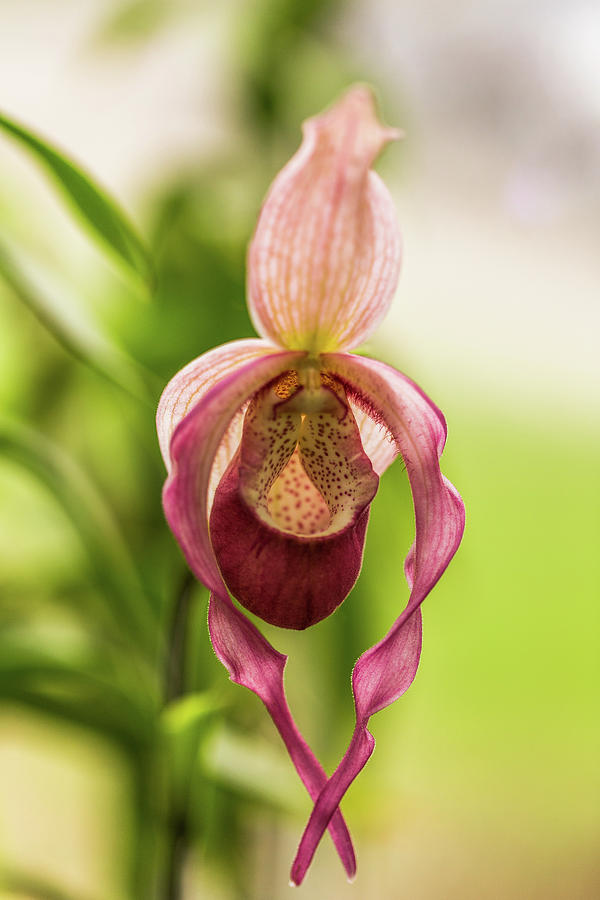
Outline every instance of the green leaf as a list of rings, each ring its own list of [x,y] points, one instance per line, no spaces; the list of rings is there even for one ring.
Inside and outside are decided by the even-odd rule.
[[[199,749],[215,716],[223,707],[209,692],[189,694],[175,700],[166,707],[161,716],[162,731],[169,764],[169,771],[171,782],[171,796],[176,809],[184,809],[189,795],[189,787]]]
[[[73,208],[87,226],[129,269],[139,275],[148,286],[152,280],[152,267],[149,253],[124,213],[118,206],[79,166],[42,138],[0,112],[0,128],[30,150],[56,181]]]
[[[133,660],[111,652],[109,645],[98,648],[84,639],[64,641],[54,639],[42,644],[39,636],[19,628],[6,629],[0,638],[0,695],[4,702],[11,700],[104,733],[120,742],[133,747],[147,743],[152,739],[158,698],[150,674]]]
[[[223,725],[212,730],[207,740],[203,743],[198,763],[204,777],[253,802],[286,812],[294,812],[302,810],[305,801],[288,759],[280,749],[259,736],[243,735]]]
[[[144,589],[135,563],[105,501],[84,472],[68,455],[39,432],[21,423],[0,417],[0,452],[28,470],[48,488],[63,508],[87,552],[91,567],[119,631],[124,630],[134,648],[142,648],[153,656],[156,651],[157,623],[152,604]]]
[[[106,20],[100,26],[95,42],[101,45],[107,43],[122,43],[146,40],[159,30],[172,17],[177,14],[177,3],[173,0],[132,0],[128,2],[122,0],[119,4],[109,9]]]
[[[152,405],[156,391],[151,385],[152,376],[144,371],[106,336],[84,310],[81,304],[69,299],[69,291],[57,282],[55,277],[24,257],[23,253],[7,246],[5,242],[0,241],[0,274],[15,294],[32,312],[41,323],[69,354],[136,398]]]

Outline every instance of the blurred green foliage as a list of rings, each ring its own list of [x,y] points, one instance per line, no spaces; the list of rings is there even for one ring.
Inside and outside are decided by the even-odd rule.
[[[33,244],[16,247],[9,217],[0,248],[1,364],[0,475],[3,539],[0,548],[0,699],[4,708],[22,710],[108,743],[125,763],[119,822],[125,860],[108,885],[96,883],[88,900],[147,900],[177,897],[184,857],[220,874],[223,897],[270,897],[269,871],[250,888],[249,822],[260,821],[260,810],[299,826],[308,804],[257,700],[229,683],[207,640],[205,589],[193,582],[163,518],[160,497],[164,474],[154,432],[154,407],[165,381],[187,361],[219,343],[253,334],[245,303],[245,253],[262,197],[272,177],[298,145],[300,120],[322,108],[351,80],[365,77],[328,36],[328,22],[344,7],[343,1],[260,0],[231,25],[239,140],[229,154],[160,181],[148,201],[142,241],[111,199],[68,159],[5,118],[0,125],[52,170],[111,264],[103,308],[47,268]],[[458,875],[455,897],[491,896],[484,866],[501,868],[515,813],[550,846],[568,832],[583,847],[593,825],[594,770],[597,736],[586,722],[598,676],[594,630],[588,627],[600,578],[596,551],[599,435],[591,428],[580,443],[566,435],[526,428],[488,408],[472,410],[450,395],[440,397],[451,426],[444,466],[465,496],[469,516],[464,548],[426,606],[424,663],[415,684],[400,706],[372,723],[379,744],[367,778],[359,780],[347,800],[349,812],[360,810],[359,824],[383,844],[389,829],[413,816],[426,828],[425,847],[445,821],[471,835],[483,864],[472,863],[470,892]],[[289,657],[289,698],[301,727],[328,769],[336,765],[353,723],[349,675],[358,655],[383,634],[407,598],[401,564],[414,533],[410,497],[403,470],[397,465],[385,476],[373,507],[363,575],[339,612],[304,635],[264,630]],[[97,31],[103,45],[138,43],[187,11],[187,3],[137,2],[115,7]],[[33,868],[25,871],[7,856],[0,884],[14,895],[59,900],[86,900],[89,894]],[[526,847],[541,872],[540,841]],[[532,784],[539,808],[523,802]],[[151,287],[144,301],[139,276]],[[549,784],[555,799],[543,803]]]
[[[101,189],[74,163],[48,142],[5,115],[0,114],[0,130],[11,136],[31,152],[49,172],[88,228],[124,263],[134,271],[146,279],[150,278],[151,268],[147,250],[122,212],[105,192]]]

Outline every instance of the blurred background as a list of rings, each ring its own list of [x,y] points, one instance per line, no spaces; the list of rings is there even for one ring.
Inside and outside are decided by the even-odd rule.
[[[349,886],[328,840],[323,841],[301,894],[314,900],[363,896],[411,900],[590,899],[600,894],[598,726],[600,558],[600,338],[598,226],[600,207],[600,9],[586,0],[454,3],[437,0],[223,0],[218,4],[177,0],[0,0],[0,109],[76,159],[126,210],[151,250],[151,288],[86,229],[24,144],[0,133],[0,897],[42,900],[149,900],[187,898],[266,900],[288,897],[288,869],[310,807],[268,717],[256,697],[229,683],[208,642],[205,590],[192,582],[162,515],[160,493],[164,475],[154,432],[154,408],[163,385],[183,364],[217,343],[252,334],[244,296],[244,254],[265,190],[300,142],[300,124],[358,79],[375,85],[386,121],[407,131],[405,140],[388,148],[377,167],[394,193],[405,242],[404,272],[392,312],[365,350],[406,371],[441,405],[450,425],[442,467],[467,502],[467,532],[456,558],[424,606],[424,649],[419,673],[407,696],[371,721],[378,749],[343,803],[358,854],[358,882]],[[362,578],[339,612],[305,634],[267,631],[275,645],[289,654],[287,689],[297,722],[329,772],[336,766],[353,728],[350,669],[362,651],[383,635],[408,598],[400,562],[412,542],[412,512],[405,474],[399,465],[387,472],[373,507]]]

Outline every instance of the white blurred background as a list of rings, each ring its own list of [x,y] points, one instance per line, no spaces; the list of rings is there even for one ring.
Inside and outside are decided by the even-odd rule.
[[[331,39],[384,89],[388,119],[396,107],[406,112],[404,143],[388,150],[384,164],[388,180],[393,180],[405,242],[405,267],[398,301],[373,347],[381,347],[410,372],[413,359],[427,346],[426,366],[472,390],[489,393],[517,413],[592,420],[598,413],[600,374],[599,234],[600,200],[600,6],[590,2],[559,3],[552,0],[466,3],[367,1],[344,4],[330,22]],[[227,36],[245,13],[242,0],[228,0],[216,5],[173,2],[160,30],[135,44],[103,46],[97,37],[118,12],[120,5],[90,0],[7,0],[0,4],[0,103],[5,110],[64,146],[133,210],[158,174],[226,149],[237,139],[230,71],[237,47]],[[20,156],[2,142],[0,163],[20,167]]]

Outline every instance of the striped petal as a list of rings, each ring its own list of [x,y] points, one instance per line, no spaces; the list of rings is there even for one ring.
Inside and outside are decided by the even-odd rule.
[[[235,367],[229,359],[227,374],[205,391],[176,427],[171,438],[169,454],[171,469],[163,491],[163,501],[166,518],[194,574],[211,590],[223,592],[225,588],[211,545],[208,526],[209,502],[209,491],[213,466],[221,443],[237,413],[257,391],[297,363],[304,354],[285,352],[271,352],[267,351]],[[163,413],[167,422],[169,414]]]
[[[261,339],[245,339],[232,341],[210,350],[183,367],[168,383],[161,396],[157,410],[156,421],[160,449],[168,472],[171,468],[170,443],[175,428],[193,407],[216,384],[245,363],[278,351]]]
[[[360,86],[351,89],[330,110],[304,123],[302,146],[274,181],[264,204],[248,254],[248,300],[251,316],[259,334],[286,348],[307,350],[312,353],[356,347],[374,331],[389,307],[399,277],[401,249],[395,211],[389,192],[370,167],[385,144],[399,136],[399,132],[385,127],[377,120],[373,97],[369,90]]]
[[[378,421],[349,398],[349,404],[360,432],[362,446],[371,463],[373,469],[380,477],[391,464],[399,456],[399,448],[384,423]]]
[[[442,575],[458,547],[464,528],[464,506],[458,493],[440,472],[439,459],[446,439],[446,427],[443,415],[415,384],[399,372],[382,363],[348,354],[328,354],[322,359],[327,370],[344,383],[348,392],[358,404],[375,412],[393,436],[405,463],[412,491],[415,513],[415,541],[407,558],[405,570],[411,591],[408,604],[385,637],[361,656],[354,669],[352,679],[356,717],[355,732],[346,754],[316,803],[300,844],[292,870],[292,882],[300,885],[332,812],[337,808],[346,790],[367,761],[374,747],[374,740],[367,727],[370,716],[389,705],[406,691],[416,674],[421,646],[420,605]]]

